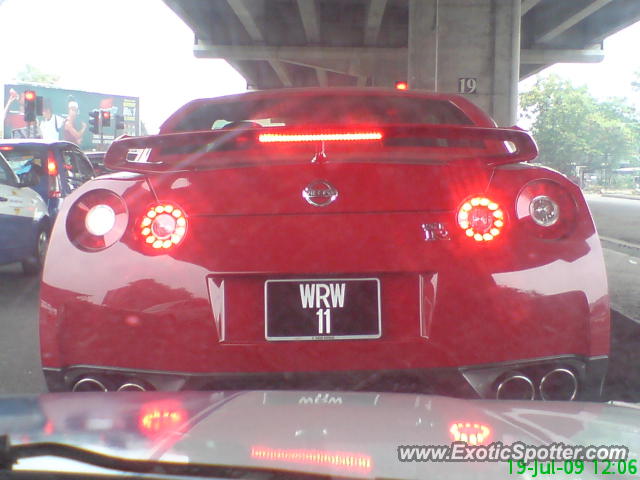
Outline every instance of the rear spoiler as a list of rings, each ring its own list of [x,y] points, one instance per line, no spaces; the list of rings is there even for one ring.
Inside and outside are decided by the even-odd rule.
[[[451,125],[407,125],[342,127],[274,127],[186,132],[137,137],[121,136],[112,143],[105,156],[104,164],[108,169],[138,172],[161,172],[187,170],[203,165],[196,161],[204,155],[232,155],[252,149],[267,153],[278,147],[271,143],[263,143],[264,134],[289,138],[304,138],[304,140],[290,140],[291,143],[301,142],[321,144],[325,141],[335,141],[344,136],[368,135],[372,132],[380,133],[379,138],[362,138],[363,143],[349,142],[351,146],[379,145],[383,147],[395,144],[394,148],[405,148],[399,141],[415,139],[438,139],[477,142],[489,142],[480,147],[475,146],[455,147],[417,147],[422,148],[439,149],[441,157],[446,158],[448,152],[454,153],[455,161],[465,161],[474,160],[490,166],[530,161],[537,157],[538,150],[535,142],[529,133],[517,127],[497,128]],[[154,149],[169,150],[184,147],[197,147],[213,144],[217,150],[206,153],[199,152],[164,155],[163,161],[147,161],[148,153]],[[146,150],[147,154],[131,160],[130,150]],[[512,147],[507,149],[505,141]]]

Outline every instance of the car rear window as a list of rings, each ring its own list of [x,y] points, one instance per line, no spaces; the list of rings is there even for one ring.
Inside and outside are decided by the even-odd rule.
[[[74,190],[92,178],[94,173],[91,168],[90,163],[79,151],[73,150],[65,150],[61,152],[62,181],[66,182],[70,191]]]
[[[246,99],[234,101],[206,104],[186,114],[172,130],[179,132],[218,129],[237,125],[262,127],[320,125],[399,124],[440,124],[471,125],[471,121],[461,110],[449,101],[414,97],[359,95],[294,95],[296,96]]]
[[[25,169],[28,170],[32,164],[42,167],[46,164],[46,159],[47,155],[45,150],[36,146],[36,147],[25,145],[17,145],[15,146],[6,146],[7,149],[2,151],[3,154],[12,170],[18,175],[25,173]]]

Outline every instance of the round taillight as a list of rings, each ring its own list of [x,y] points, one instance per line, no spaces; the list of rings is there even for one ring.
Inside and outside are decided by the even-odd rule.
[[[116,219],[116,215],[114,211],[109,205],[99,204],[98,205],[91,207],[87,213],[85,219],[85,226],[88,232],[96,236],[103,236],[114,228]]]
[[[562,238],[568,234],[574,226],[577,213],[576,203],[568,190],[553,180],[534,180],[525,185],[518,194],[516,205],[516,215],[520,223],[532,234],[541,238],[552,239]]]
[[[88,251],[96,251],[109,247],[120,239],[126,230],[128,222],[128,211],[124,200],[114,192],[103,189],[97,189],[84,194],[73,204],[69,210],[66,221],[67,234],[71,242],[80,249]]]
[[[462,204],[458,211],[457,218],[458,225],[465,232],[466,236],[472,238],[478,242],[485,242],[490,241],[500,234],[505,224],[505,215],[503,210],[497,203],[486,197],[478,196],[469,199]]]
[[[164,203],[150,207],[140,223],[140,232],[145,243],[155,249],[168,249],[180,243],[185,236],[187,225],[187,220],[182,210],[174,204],[168,203]]]
[[[163,214],[157,216],[153,220],[151,226],[151,233],[157,238],[161,240],[169,239],[176,229],[177,225],[176,219],[170,214],[163,213]]]
[[[560,213],[558,204],[548,196],[544,195],[539,195],[532,199],[529,208],[531,217],[539,226],[548,227],[553,225],[558,221]]]

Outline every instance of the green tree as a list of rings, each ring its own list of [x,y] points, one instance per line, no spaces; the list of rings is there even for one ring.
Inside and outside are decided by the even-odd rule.
[[[17,82],[34,83],[45,85],[56,85],[61,77],[57,74],[47,73],[30,64],[26,64],[22,70],[17,73],[15,78]]]
[[[567,80],[553,75],[538,81],[532,89],[521,94],[520,99],[523,118],[531,122],[533,134],[538,144],[540,152],[539,161],[566,174],[574,174],[575,165],[585,165],[593,169],[606,168],[615,168],[622,162],[628,162],[638,157],[638,141],[640,137],[640,123],[637,112],[623,99],[614,98],[603,101],[599,101],[590,94],[586,87],[576,87]]]

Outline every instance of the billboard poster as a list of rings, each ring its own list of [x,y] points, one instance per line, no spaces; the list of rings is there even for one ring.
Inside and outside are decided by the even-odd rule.
[[[105,150],[115,137],[123,134],[135,136],[140,134],[139,97],[123,96],[26,84],[4,84],[4,101],[3,138],[42,138],[48,141],[65,140],[78,144],[83,150]],[[37,117],[36,124],[27,125],[24,120],[24,92],[29,90],[35,91],[37,96],[42,97],[42,114]],[[91,132],[89,126],[89,113],[95,109],[105,109],[111,111],[111,125],[103,128],[102,142],[100,136]],[[115,131],[116,115],[122,115],[124,119],[124,130]]]

